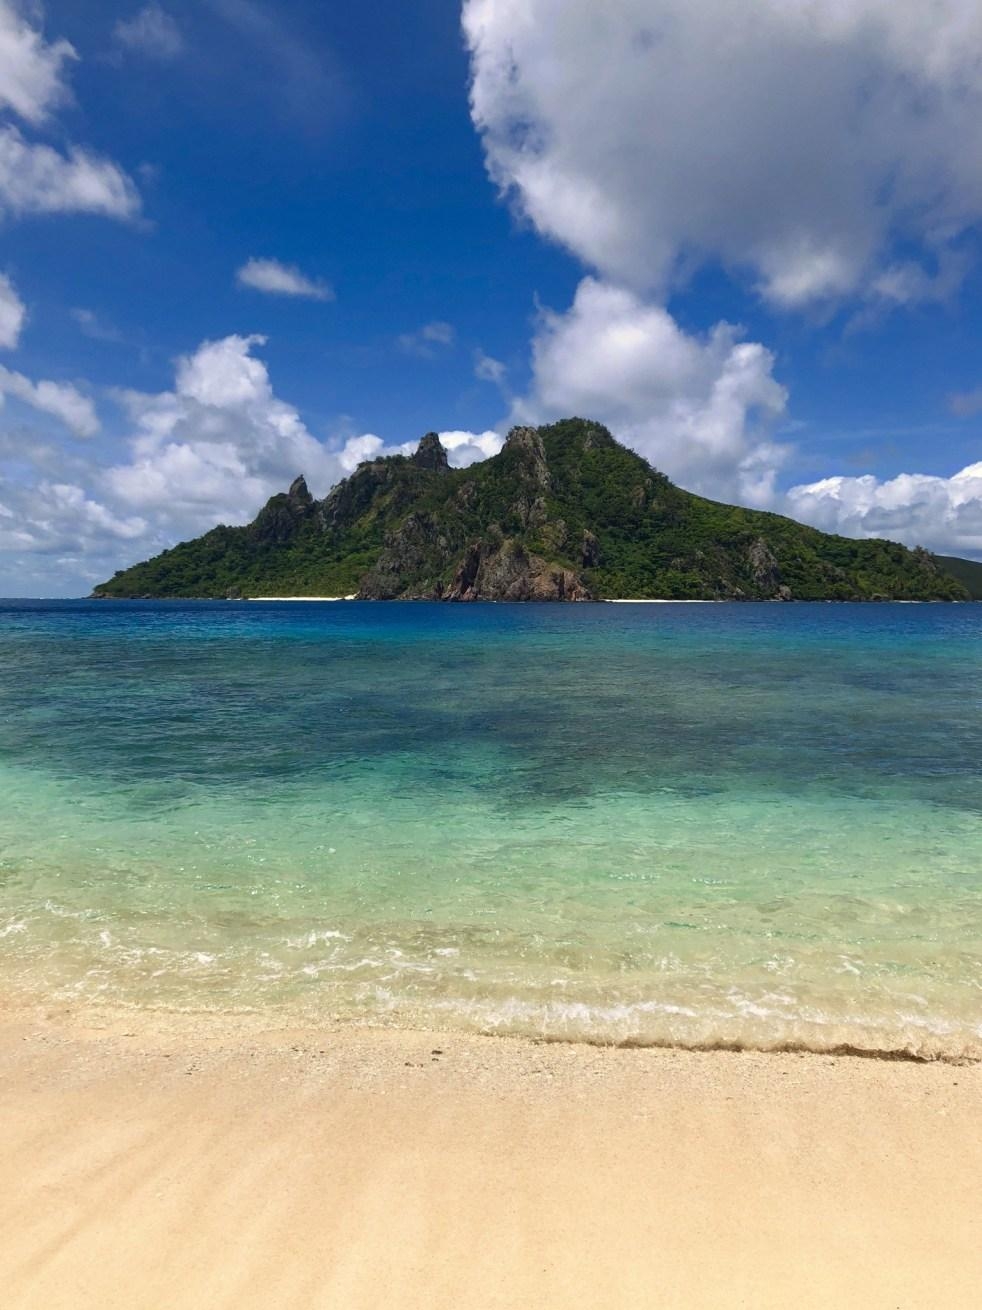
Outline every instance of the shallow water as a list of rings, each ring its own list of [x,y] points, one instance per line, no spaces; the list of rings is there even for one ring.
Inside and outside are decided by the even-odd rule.
[[[982,605],[523,605],[0,602],[0,983],[8,993],[186,1009],[223,1009],[641,1043],[854,1048],[958,1056],[982,1053]]]

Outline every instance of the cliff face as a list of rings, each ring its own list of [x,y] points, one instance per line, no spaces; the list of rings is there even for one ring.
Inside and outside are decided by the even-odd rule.
[[[302,477],[268,502],[250,526],[221,527],[118,574],[93,592],[101,597],[356,594],[365,599],[518,600],[588,600],[608,597],[720,599],[966,599],[966,589],[925,553],[884,541],[858,541],[824,534],[779,516],[711,502],[683,491],[620,444],[600,424],[574,419],[545,427],[512,429],[499,455],[465,469],[452,469],[437,434],[426,434],[414,455],[367,461],[319,502],[313,499]]]

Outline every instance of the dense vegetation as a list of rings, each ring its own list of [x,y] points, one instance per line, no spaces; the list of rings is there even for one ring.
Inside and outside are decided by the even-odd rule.
[[[439,439],[429,433],[416,454],[366,462],[322,501],[314,501],[299,477],[288,492],[272,498],[249,527],[220,527],[117,574],[93,593],[109,597],[198,597],[353,594],[381,598],[436,597],[462,599],[651,597],[715,599],[967,599],[966,581],[925,552],[883,540],[855,540],[826,534],[777,515],[713,502],[680,489],[595,423],[574,419],[535,429],[514,429],[499,455],[463,470],[450,470]]]
[[[939,567],[962,584],[966,588],[972,600],[982,600],[982,563],[955,557],[935,555],[935,560]]]

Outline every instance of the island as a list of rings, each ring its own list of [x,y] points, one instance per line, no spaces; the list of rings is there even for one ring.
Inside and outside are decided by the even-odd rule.
[[[268,502],[247,526],[220,526],[114,575],[92,591],[96,598],[184,598],[341,597],[368,600],[515,601],[591,601],[617,599],[720,600],[959,601],[981,595],[982,563],[943,558],[884,539],[857,540],[825,533],[777,514],[715,502],[678,487],[594,421],[572,418],[549,425],[514,427],[497,455],[465,468],[452,468],[437,433],[425,434],[414,453],[367,460],[320,501],[312,496],[302,475]]]

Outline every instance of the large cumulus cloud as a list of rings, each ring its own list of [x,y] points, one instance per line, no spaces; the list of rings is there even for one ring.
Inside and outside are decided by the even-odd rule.
[[[982,111],[982,10],[974,0],[746,0],[624,0],[613,6],[591,0],[465,0],[462,19],[473,62],[472,110],[492,176],[541,233],[561,242],[601,274],[639,289],[662,290],[694,263],[709,258],[749,272],[769,301],[790,307],[883,286],[906,297],[931,296],[931,273],[947,246],[982,216],[982,154],[977,127]],[[922,272],[891,276],[893,241],[915,246]]]
[[[539,422],[574,414],[598,419],[659,468],[692,489],[760,504],[769,501],[784,451],[769,434],[785,409],[786,393],[773,376],[773,355],[759,344],[742,340],[736,328],[722,322],[703,338],[685,333],[663,307],[647,302],[633,292],[588,277],[580,283],[572,305],[567,312],[541,311],[532,347],[532,384],[527,394],[513,401],[512,419],[522,422]]]
[[[911,544],[920,544],[937,551],[982,555],[982,462],[971,465],[948,477],[904,473],[883,481],[873,476],[835,476],[791,488],[786,496],[788,512],[822,529],[856,537],[883,537]]]

